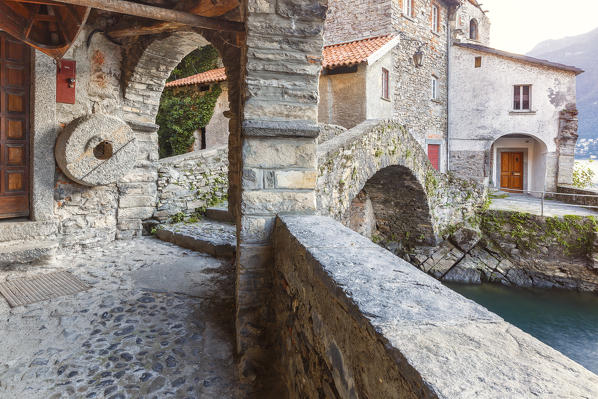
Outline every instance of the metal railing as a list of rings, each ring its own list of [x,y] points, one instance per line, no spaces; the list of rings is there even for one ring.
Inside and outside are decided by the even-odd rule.
[[[540,200],[541,216],[544,216],[545,202],[546,199],[548,194],[548,200],[552,200],[551,196],[560,196],[581,197],[596,198],[598,204],[598,194],[581,194],[563,193],[547,191],[528,190],[508,189],[491,188],[490,195],[496,195],[497,193],[506,194],[506,195],[515,193],[520,194],[529,195]],[[592,209],[598,209],[598,205],[588,205],[574,204],[567,202],[561,202],[568,207],[572,207]],[[537,197],[532,194],[538,194],[538,197]]]

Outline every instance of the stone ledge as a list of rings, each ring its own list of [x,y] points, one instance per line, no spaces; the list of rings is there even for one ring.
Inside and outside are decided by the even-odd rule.
[[[51,260],[55,254],[58,244],[56,241],[16,241],[0,243],[0,268],[21,264],[26,264],[38,261],[44,261]]]
[[[161,225],[156,232],[156,237],[164,241],[170,242],[179,246],[218,257],[230,258],[234,257],[236,246],[236,228],[234,225],[206,220],[203,220],[197,223],[188,224],[182,223],[170,225]]]
[[[598,397],[598,376],[482,307],[447,288],[431,277],[329,218],[318,216],[279,216],[274,233],[276,285],[274,303],[281,344],[281,369],[290,392],[316,392],[332,382],[336,390],[351,397],[427,397],[450,398],[547,397]],[[316,364],[315,359],[324,360],[322,370],[295,367],[302,364]]]
[[[315,123],[310,121],[303,121],[299,120],[295,121],[276,121],[254,120],[245,120],[243,123],[243,135],[250,137],[303,137],[314,138],[318,137],[320,130],[319,126]]]
[[[54,220],[42,221],[36,221],[24,220],[22,221],[4,221],[0,222],[0,242],[23,240],[30,240],[33,238],[48,237],[52,237],[56,235],[58,231],[58,221]]]

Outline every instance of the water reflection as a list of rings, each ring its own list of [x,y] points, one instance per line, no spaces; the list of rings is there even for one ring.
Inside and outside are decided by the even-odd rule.
[[[555,290],[515,289],[497,285],[487,284],[477,286],[454,284],[445,284],[454,290],[484,306],[498,315],[574,360],[593,372],[598,374],[598,295]]]

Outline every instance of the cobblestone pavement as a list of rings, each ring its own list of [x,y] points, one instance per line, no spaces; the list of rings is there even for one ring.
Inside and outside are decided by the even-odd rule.
[[[129,241],[116,241],[103,247],[63,253],[51,264],[18,267],[13,270],[0,272],[0,281],[59,270],[69,270],[91,286],[90,290],[76,295],[10,309],[5,300],[0,296],[0,341],[2,345],[0,364],[0,398],[111,398],[223,398],[244,397],[236,380],[233,356],[233,294],[234,276],[230,260],[217,259],[150,238]]]

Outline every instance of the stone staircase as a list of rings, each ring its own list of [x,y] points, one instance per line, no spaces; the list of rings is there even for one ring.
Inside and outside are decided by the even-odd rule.
[[[205,218],[195,223],[188,223],[184,222],[173,224],[166,224],[160,225],[156,232],[156,237],[164,241],[170,242],[181,247],[204,253],[217,257],[228,258],[233,258],[235,254],[236,244],[236,227],[233,223],[232,216],[228,213],[227,203],[218,207],[207,208]]]

